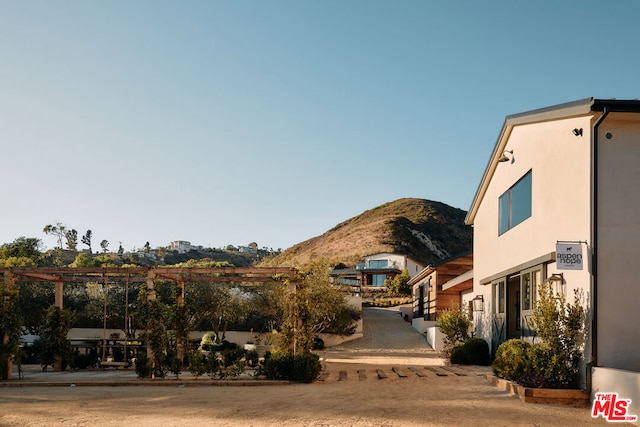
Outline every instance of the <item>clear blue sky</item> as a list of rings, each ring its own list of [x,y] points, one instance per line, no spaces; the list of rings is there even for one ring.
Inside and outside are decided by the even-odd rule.
[[[261,247],[285,248],[325,232],[338,223],[384,203],[408,196],[436,200],[467,211],[506,115],[588,97],[629,99],[640,97],[640,33],[637,29],[640,5],[637,0],[599,1],[456,1],[296,0],[208,1],[72,0],[62,1],[0,0],[0,244],[21,236],[41,238],[48,249],[56,242],[41,232],[45,225],[60,222],[80,233],[92,229],[95,250],[104,238],[115,251],[120,241],[126,251],[150,242],[153,248],[179,239],[210,247],[256,243]]]

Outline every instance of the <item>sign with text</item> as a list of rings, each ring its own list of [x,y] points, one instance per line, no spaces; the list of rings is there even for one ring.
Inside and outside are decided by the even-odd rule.
[[[582,243],[556,243],[556,268],[559,270],[582,270],[583,268]]]

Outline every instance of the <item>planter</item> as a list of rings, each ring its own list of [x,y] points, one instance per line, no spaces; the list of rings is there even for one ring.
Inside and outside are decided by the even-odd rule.
[[[532,388],[524,387],[516,383],[499,378],[493,375],[487,375],[487,380],[498,387],[518,396],[520,400],[526,403],[533,403],[550,404],[583,407],[588,407],[590,404],[590,395],[582,390],[574,389],[562,389]]]

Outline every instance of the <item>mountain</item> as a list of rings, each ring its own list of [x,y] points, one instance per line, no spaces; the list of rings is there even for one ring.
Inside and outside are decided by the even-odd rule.
[[[270,265],[305,266],[315,259],[325,258],[336,264],[340,262],[350,267],[367,255],[385,252],[403,254],[426,265],[472,250],[472,227],[464,225],[465,211],[452,207],[440,202],[414,198],[403,198],[366,211],[359,215],[343,222],[321,235],[295,245],[267,261]]]

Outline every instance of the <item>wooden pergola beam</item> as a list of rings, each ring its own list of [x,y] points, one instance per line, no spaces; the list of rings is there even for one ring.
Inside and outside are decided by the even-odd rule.
[[[297,271],[292,268],[229,267],[211,268],[172,268],[168,267],[152,268],[139,267],[129,268],[116,267],[96,268],[75,268],[65,267],[61,268],[49,267],[11,267],[9,268],[0,268],[0,273],[10,273],[14,275],[16,281],[38,281],[71,283],[104,282],[115,283],[125,280],[132,282],[146,282],[152,275],[154,279],[163,278],[174,281],[195,282],[226,282],[230,283],[247,282],[253,283],[278,281],[280,277],[292,278],[297,275]]]

